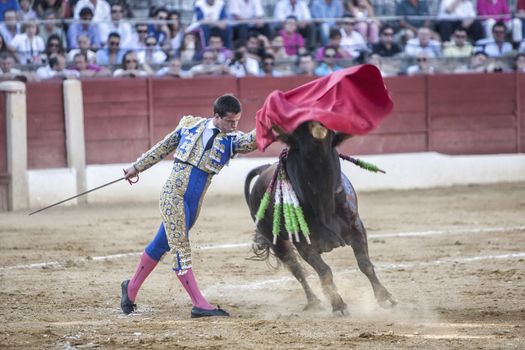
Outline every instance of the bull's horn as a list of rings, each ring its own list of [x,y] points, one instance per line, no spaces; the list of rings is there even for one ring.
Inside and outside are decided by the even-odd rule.
[[[319,140],[325,139],[328,134],[328,129],[318,122],[311,122],[309,125],[310,132],[313,137]]]

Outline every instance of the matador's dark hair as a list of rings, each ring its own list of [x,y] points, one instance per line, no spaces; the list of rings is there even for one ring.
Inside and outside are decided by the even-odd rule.
[[[213,108],[214,114],[218,114],[221,118],[226,116],[229,113],[237,114],[241,112],[241,105],[239,100],[234,96],[230,94],[226,94],[217,98],[214,103]]]

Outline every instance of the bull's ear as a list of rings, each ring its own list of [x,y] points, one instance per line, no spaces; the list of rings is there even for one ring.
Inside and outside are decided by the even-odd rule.
[[[288,145],[290,145],[291,144],[293,139],[292,134],[287,133],[277,125],[272,125],[272,129],[277,135],[277,139],[282,142]]]
[[[333,139],[332,146],[335,147],[339,146],[341,143],[350,138],[354,136],[350,134],[341,133],[339,132],[337,133],[336,133]]]

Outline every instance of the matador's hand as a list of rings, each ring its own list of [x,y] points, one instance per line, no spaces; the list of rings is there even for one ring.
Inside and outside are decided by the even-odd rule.
[[[138,182],[139,178],[138,174],[139,174],[138,170],[132,165],[126,169],[123,169],[125,175],[124,176],[125,179],[131,184]]]

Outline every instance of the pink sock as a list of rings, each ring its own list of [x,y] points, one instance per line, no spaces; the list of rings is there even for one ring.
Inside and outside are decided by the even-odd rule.
[[[192,301],[193,306],[203,309],[210,310],[215,309],[214,305],[209,304],[201,293],[197,285],[193,272],[190,267],[184,275],[177,275],[178,279],[182,284],[190,297]]]
[[[134,275],[130,281],[128,285],[128,296],[131,301],[135,301],[138,292],[140,288],[144,281],[157,265],[159,262],[153,259],[144,251],[141,256],[140,262]]]

